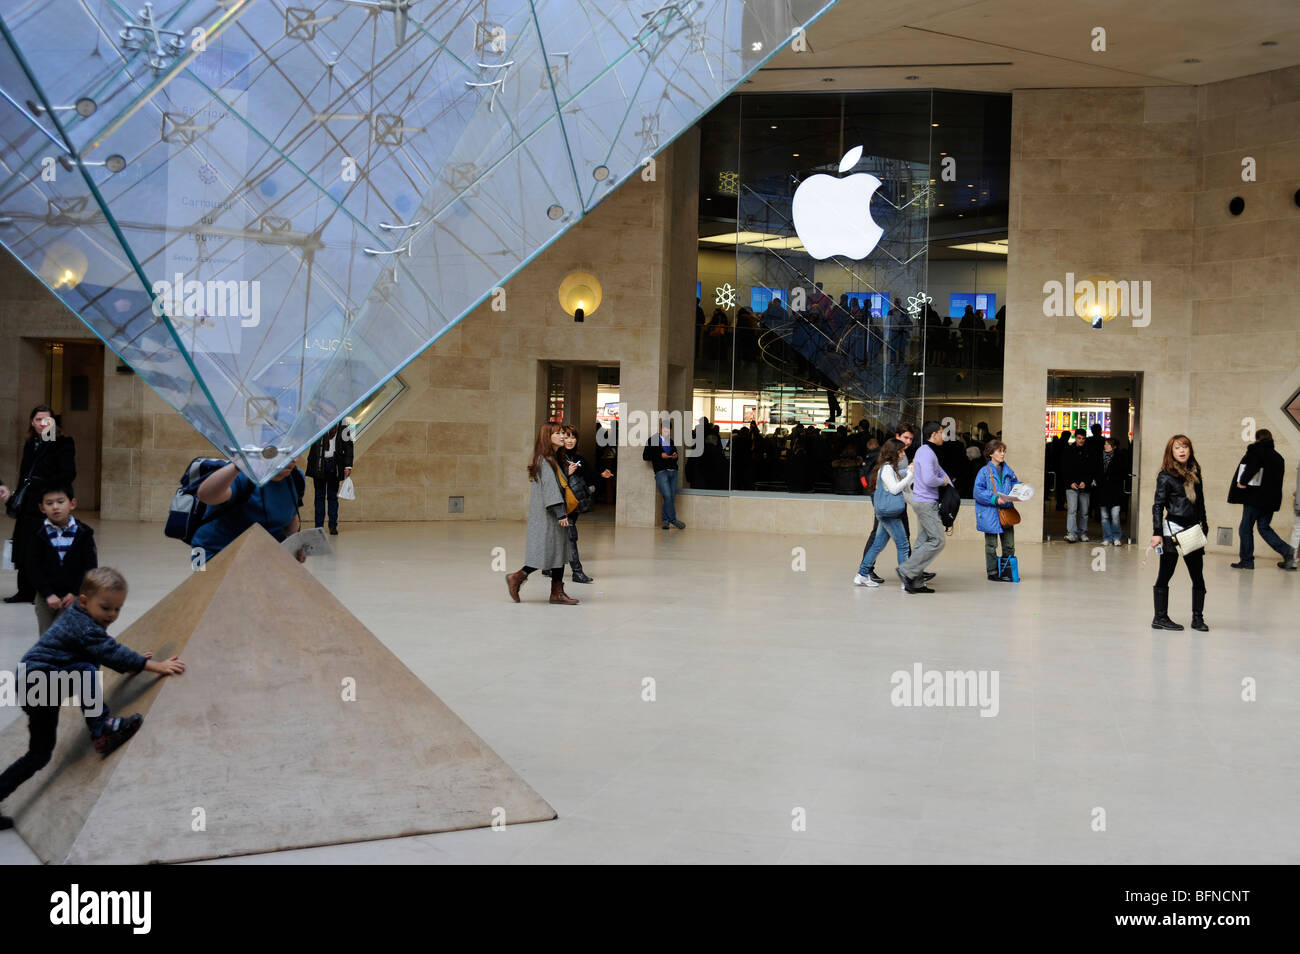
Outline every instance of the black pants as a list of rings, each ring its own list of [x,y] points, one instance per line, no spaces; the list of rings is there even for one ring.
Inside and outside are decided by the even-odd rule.
[[[339,504],[338,499],[338,492],[340,481],[337,477],[330,478],[313,478],[315,515],[315,527],[324,527],[326,514],[326,507],[328,502],[329,529],[337,529]]]
[[[23,783],[30,779],[49,762],[56,744],[61,698],[48,698],[50,704],[39,706],[22,706],[29,719],[29,744],[28,751],[11,764],[0,776],[0,801],[6,798]],[[86,715],[86,723],[93,737],[104,728],[110,717],[108,706],[102,703],[99,715]],[[90,663],[75,663],[64,667],[63,671],[98,674],[98,667]],[[51,683],[50,694],[57,695],[56,683]],[[83,700],[83,704],[89,704],[92,700]],[[57,671],[46,671],[52,675]],[[29,669],[29,676],[35,672]]]
[[[879,520],[873,516],[873,526],[865,545],[864,546],[862,557],[865,558],[873,543],[879,526]],[[901,518],[905,534],[910,542],[911,535],[907,509],[905,507]]]
[[[563,580],[564,566],[543,571],[545,575],[549,576],[554,580]],[[537,570],[538,568],[526,565],[521,568],[526,577]]]
[[[25,596],[29,599],[34,599],[35,589],[26,572],[26,567],[32,539],[37,530],[43,523],[44,517],[20,513],[15,522],[12,537],[12,557],[17,573],[17,594]]]
[[[1154,585],[1158,588],[1168,587],[1174,573],[1179,557],[1171,537],[1163,537],[1163,553],[1161,554],[1158,577]],[[1191,579],[1193,590],[1205,590],[1203,571],[1204,548],[1182,557]]]
[[[581,570],[581,563],[578,551],[577,540],[578,542],[578,533],[576,525],[579,513],[576,511],[568,515],[569,526],[568,527],[568,534],[572,547],[572,556],[569,564],[575,569]]]

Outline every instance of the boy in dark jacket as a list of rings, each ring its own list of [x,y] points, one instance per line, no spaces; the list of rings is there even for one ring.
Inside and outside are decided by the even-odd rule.
[[[43,635],[61,612],[75,602],[85,573],[98,566],[96,549],[91,528],[73,517],[77,503],[69,486],[47,489],[41,496],[40,509],[45,518],[24,550],[25,570],[27,578],[36,589],[35,610],[38,623],[38,636]]]
[[[144,720],[140,714],[114,718],[104,704],[98,680],[100,664],[122,673],[146,671],[166,675],[181,675],[186,666],[177,656],[163,662],[153,662],[151,652],[141,655],[113,640],[105,630],[116,620],[127,593],[127,583],[119,571],[106,567],[89,570],[84,576],[77,601],[69,606],[20,660],[19,689],[29,721],[29,751],[0,774],[0,802],[47,764],[55,747],[62,691],[69,681],[78,680],[80,700],[96,751],[105,757],[136,733]],[[0,813],[0,829],[12,828],[13,820]]]

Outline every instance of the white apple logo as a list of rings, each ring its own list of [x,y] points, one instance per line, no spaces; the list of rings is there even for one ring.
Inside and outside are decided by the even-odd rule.
[[[870,199],[882,182],[866,172],[841,178],[819,173],[803,181],[795,191],[792,204],[792,215],[796,232],[809,255],[819,260],[839,255],[856,260],[864,259],[875,248],[884,230],[870,218]],[[839,172],[843,173],[857,165],[864,148],[858,145],[846,153],[839,164]]]

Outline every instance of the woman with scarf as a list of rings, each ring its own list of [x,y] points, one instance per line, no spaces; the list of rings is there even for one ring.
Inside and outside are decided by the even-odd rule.
[[[578,509],[578,503],[557,460],[556,453],[564,444],[564,435],[561,424],[547,423],[540,427],[528,470],[531,492],[527,521],[525,563],[523,568],[505,577],[510,597],[516,603],[520,602],[519,589],[532,572],[541,567],[551,578],[550,604],[576,605],[580,602],[564,593],[563,582],[564,567],[570,558],[571,548],[568,533],[569,522],[567,514]]]
[[[1151,549],[1161,547],[1159,574],[1153,589],[1155,614],[1152,623],[1152,629],[1181,631],[1185,628],[1168,617],[1169,587],[1179,556],[1173,536],[1180,531],[1199,525],[1208,534],[1208,528],[1201,474],[1190,439],[1184,435],[1178,434],[1169,439],[1165,449],[1162,469],[1157,478],[1153,512],[1153,534],[1150,541]],[[1181,554],[1192,581],[1192,629],[1208,632],[1203,616],[1206,589],[1203,574],[1204,547]]]

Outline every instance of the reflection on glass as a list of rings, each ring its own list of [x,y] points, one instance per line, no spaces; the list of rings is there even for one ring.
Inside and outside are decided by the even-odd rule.
[[[699,272],[703,306],[697,311],[694,413],[709,419],[730,456],[726,483],[698,468],[690,486],[748,491],[861,493],[860,468],[898,424],[950,417],[956,435],[972,444],[1000,429],[1009,144],[1009,100],[1005,97],[910,91],[906,93],[745,95],[730,98],[702,122]]]
[[[185,0],[151,9],[79,0],[16,0],[5,5],[0,30],[0,240],[197,429],[261,482],[335,420],[392,375],[686,129],[829,5],[823,0],[719,0],[641,5],[559,2],[286,5]]]

